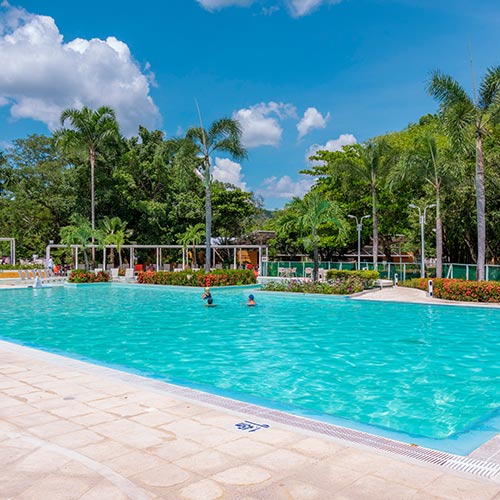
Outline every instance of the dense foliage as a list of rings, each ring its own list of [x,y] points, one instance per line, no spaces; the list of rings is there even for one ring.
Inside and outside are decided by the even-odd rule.
[[[315,278],[319,261],[353,259],[357,252],[358,235],[354,217],[368,216],[361,227],[361,244],[379,260],[391,261],[391,255],[410,251],[420,260],[420,220],[418,208],[424,213],[426,206],[425,237],[426,256],[437,258],[435,274],[441,276],[440,262],[465,263],[498,263],[500,259],[500,119],[500,69],[496,67],[487,71],[478,90],[479,101],[469,98],[458,82],[438,72],[433,75],[427,90],[441,104],[438,114],[424,116],[400,131],[396,131],[333,151],[317,151],[302,174],[314,179],[312,189],[301,199],[296,197],[282,209],[269,214],[253,194],[213,179],[210,153],[218,151],[235,158],[245,158],[239,125],[230,119],[217,120],[206,130],[196,127],[189,129],[184,137],[166,138],[163,132],[139,128],[137,137],[123,138],[109,121],[109,134],[98,128],[99,141],[92,147],[78,126],[53,136],[34,135],[13,141],[12,147],[0,153],[0,237],[15,237],[18,258],[30,258],[32,254],[42,254],[49,241],[98,240],[102,243],[111,238],[118,247],[131,240],[139,244],[181,244],[186,248],[207,242],[208,224],[204,233],[198,228],[212,217],[212,237],[227,242],[257,229],[274,231],[276,235],[270,242],[270,258],[307,255],[314,260]],[[62,117],[68,119],[71,113],[93,123],[100,115],[113,120],[113,111],[103,107],[99,110],[70,110]],[[1,253],[6,253],[6,244],[0,244]],[[179,255],[166,256],[174,263]],[[92,231],[93,213],[97,234]],[[152,256],[144,254],[140,258],[144,261]],[[71,259],[61,251],[61,258]],[[117,248],[118,261],[123,257]],[[87,261],[92,257],[83,251]]]
[[[179,272],[162,272],[148,271],[139,273],[137,280],[138,283],[146,284],[165,285],[190,286],[197,286],[201,287],[212,286],[230,286],[256,284],[256,278],[254,274],[251,270],[214,270],[209,273],[202,271],[193,271],[187,270]]]
[[[265,284],[261,289],[267,291],[305,293],[317,294],[340,295],[348,295],[364,291],[367,284],[365,280],[358,276],[345,276],[326,281],[302,280],[293,279],[289,280],[273,281]]]
[[[81,270],[72,270],[67,280],[71,283],[92,283],[107,282],[111,280],[108,272],[102,271],[97,273],[89,272]]]
[[[496,282],[481,282],[453,279],[442,279],[436,278],[432,280],[433,282],[433,296],[437,298],[449,300],[471,302],[485,302],[496,303],[500,302],[500,283]],[[429,279],[424,278],[418,278],[402,282],[401,286],[416,288],[427,291]]]

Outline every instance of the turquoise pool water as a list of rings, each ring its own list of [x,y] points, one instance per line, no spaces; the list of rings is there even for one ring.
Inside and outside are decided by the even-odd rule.
[[[467,431],[496,413],[500,405],[500,310],[357,301],[348,299],[257,293],[258,306],[251,308],[244,306],[247,290],[213,290],[216,308],[204,308],[200,290],[139,286],[104,285],[33,290],[2,291],[0,312],[1,338],[120,367],[158,378],[230,393],[243,398],[256,397],[305,412],[328,415],[425,438],[442,439]]]

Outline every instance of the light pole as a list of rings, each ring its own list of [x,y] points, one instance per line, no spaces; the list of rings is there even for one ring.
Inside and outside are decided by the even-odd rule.
[[[421,208],[414,204],[410,204],[409,207],[418,209],[420,225],[421,227],[421,278],[425,278],[425,232],[426,214],[427,210],[436,206],[436,204],[426,205],[422,214]]]
[[[362,216],[360,220],[358,221],[358,217],[350,214],[347,217],[355,219],[358,236],[358,254],[357,269],[360,270],[361,268],[361,235],[363,219],[371,217],[369,216],[371,215],[366,215]]]

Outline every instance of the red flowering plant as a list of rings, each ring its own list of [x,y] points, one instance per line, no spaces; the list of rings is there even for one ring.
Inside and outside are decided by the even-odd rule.
[[[433,295],[437,298],[448,300],[472,302],[485,302],[496,303],[500,302],[500,283],[491,281],[474,281],[453,279],[433,278]],[[405,286],[424,290],[428,289],[428,278],[417,278],[401,283],[401,286]]]
[[[187,270],[179,272],[149,271],[139,273],[137,283],[148,284],[207,287],[208,286],[229,286],[255,284],[256,278],[251,270],[214,270],[207,274],[203,271],[196,271]]]
[[[81,270],[72,270],[67,280],[72,283],[86,283],[109,282],[110,278],[109,273],[104,271],[100,271],[97,273]]]

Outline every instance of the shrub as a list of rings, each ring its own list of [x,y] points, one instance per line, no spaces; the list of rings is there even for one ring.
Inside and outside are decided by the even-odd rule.
[[[500,302],[500,283],[488,281],[471,281],[455,279],[434,278],[433,281],[433,295],[438,298],[449,300],[472,302],[485,302],[496,303]],[[404,286],[426,290],[428,289],[428,278],[416,278],[400,284]]]
[[[327,280],[345,279],[351,277],[356,277],[360,278],[363,282],[364,288],[369,288],[373,286],[375,281],[379,279],[379,272],[375,270],[340,270],[332,269],[326,272],[326,276]]]
[[[43,265],[37,264],[15,264],[17,265],[9,264],[0,264],[0,270],[28,270],[43,269],[44,267]]]
[[[92,272],[88,271],[80,270],[72,270],[69,276],[68,281],[72,283],[88,283],[107,282],[111,280],[108,272],[101,271],[96,274]]]
[[[201,287],[210,286],[229,286],[255,284],[257,279],[251,270],[214,270],[207,274],[203,271],[197,271],[185,270],[180,272],[148,271],[139,273],[137,280],[138,283],[147,284],[167,285],[188,286],[197,286]]]
[[[363,280],[358,276],[348,276],[346,277],[333,279],[326,282],[315,282],[311,280],[286,280],[269,282],[262,287],[262,290],[269,291],[291,292],[302,293],[322,294],[343,295],[347,295],[363,291],[365,288]]]

